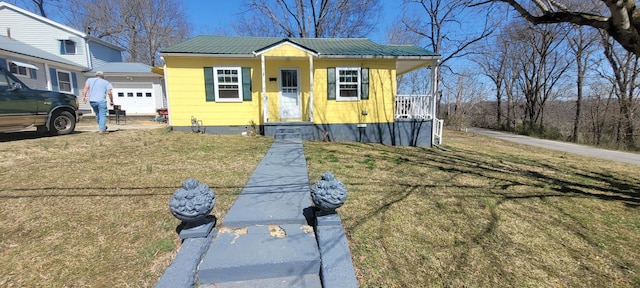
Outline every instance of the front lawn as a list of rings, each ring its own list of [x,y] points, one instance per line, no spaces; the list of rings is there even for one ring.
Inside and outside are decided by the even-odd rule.
[[[353,143],[304,143],[311,182],[317,181],[322,172],[329,170],[347,186],[349,192],[347,202],[339,210],[350,244],[353,260],[361,287],[640,287],[640,167],[546,150],[459,132],[447,131],[444,137],[446,150],[389,146]]]
[[[168,203],[174,192],[186,178],[192,177],[211,186],[217,194],[216,204],[213,214],[220,218],[224,216],[270,145],[271,140],[263,137],[223,136],[173,132],[169,132],[164,129],[123,131],[102,135],[92,131],[63,136],[38,138],[29,132],[0,135],[5,141],[0,143],[0,278],[0,287],[152,287],[170,263],[181,243],[175,229],[180,222],[169,213]]]
[[[459,132],[445,131],[445,150],[407,147],[393,147],[375,144],[304,142],[311,183],[325,171],[331,170],[349,189],[349,197],[344,206],[338,209],[344,223],[361,287],[640,287],[640,175],[636,166],[550,151]],[[11,137],[0,144],[0,287],[152,287],[170,263],[181,243],[174,229],[180,222],[169,213],[168,200],[184,179],[192,177],[212,186],[218,196],[213,214],[222,219],[272,142],[270,138],[195,134],[155,130],[118,131],[107,135],[88,132],[56,137]]]

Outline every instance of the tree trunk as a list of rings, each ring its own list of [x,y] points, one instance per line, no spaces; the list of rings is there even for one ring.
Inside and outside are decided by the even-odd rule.
[[[577,61],[578,71],[577,88],[576,111],[574,122],[572,137],[571,139],[573,143],[576,143],[578,139],[581,111],[581,107],[583,94],[583,83],[584,73],[581,61]]]

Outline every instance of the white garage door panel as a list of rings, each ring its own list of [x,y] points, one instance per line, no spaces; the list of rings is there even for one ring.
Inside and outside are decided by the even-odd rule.
[[[121,105],[122,109],[125,110],[128,115],[133,114],[156,114],[155,97],[152,84],[146,83],[112,83],[113,87],[114,101],[115,105]]]

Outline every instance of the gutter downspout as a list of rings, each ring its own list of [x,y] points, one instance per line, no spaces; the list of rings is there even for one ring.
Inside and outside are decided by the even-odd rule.
[[[90,54],[89,45],[89,39],[87,38],[85,38],[85,52],[87,56],[86,55],[87,61],[87,65],[88,63],[89,70],[91,70],[94,68],[93,65]]]
[[[47,90],[52,91],[53,91],[53,84],[51,80],[51,77],[48,63],[44,63],[45,71],[45,76],[46,80]]]

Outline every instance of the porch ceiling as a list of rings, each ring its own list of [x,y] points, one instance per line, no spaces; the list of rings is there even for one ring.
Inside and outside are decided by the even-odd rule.
[[[434,66],[438,64],[439,57],[427,57],[420,59],[400,59],[396,60],[396,72],[398,76],[415,70],[421,68],[429,66]]]

